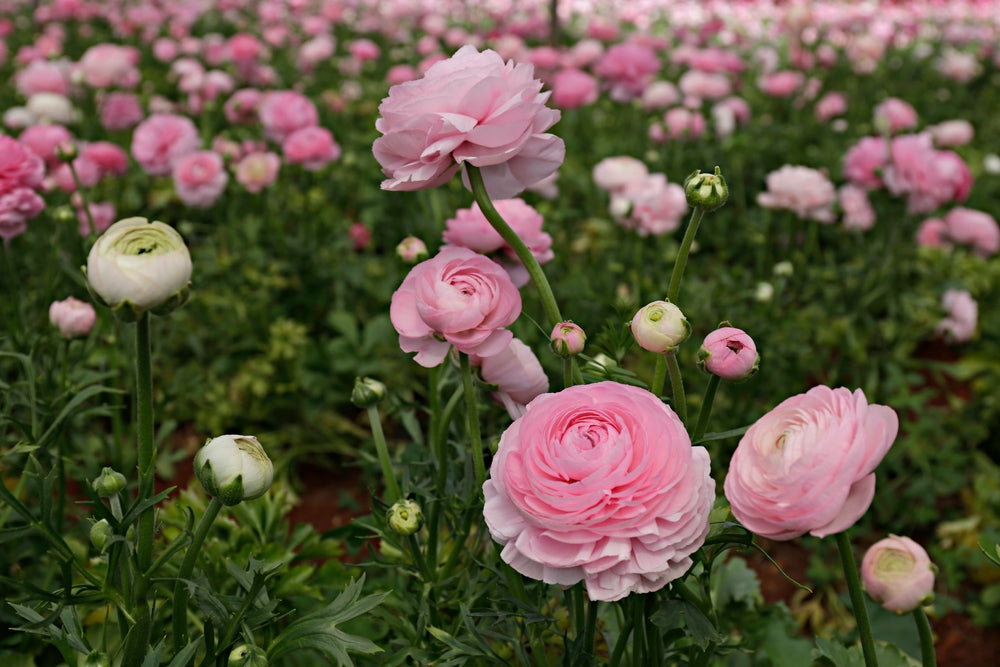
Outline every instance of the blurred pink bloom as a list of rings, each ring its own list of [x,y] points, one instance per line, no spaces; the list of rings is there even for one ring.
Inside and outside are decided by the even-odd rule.
[[[916,233],[915,240],[918,245],[928,247],[952,247],[947,237],[947,224],[941,218],[929,218],[921,222]]]
[[[649,173],[647,166],[641,160],[628,156],[616,156],[603,159],[593,167],[592,176],[596,185],[610,193],[618,193],[630,184],[642,181]]]
[[[352,42],[349,47],[349,51],[352,56],[358,60],[363,61],[367,61],[376,60],[379,56],[382,50],[374,42],[368,39],[362,38]]]
[[[561,69],[552,77],[552,101],[554,105],[563,109],[575,109],[592,104],[598,99],[599,93],[598,81],[590,75],[578,69]]]
[[[66,192],[77,192],[76,180],[78,179],[81,187],[88,189],[94,187],[101,179],[103,175],[100,166],[82,154],[72,161],[72,166],[77,175],[75,180],[69,163],[61,163],[50,172],[50,177],[53,185]]]
[[[685,72],[681,77],[678,84],[681,93],[685,96],[704,100],[713,100],[724,97],[732,92],[732,85],[728,77],[723,74],[709,73],[696,69]]]
[[[550,70],[554,69],[558,66],[562,56],[558,50],[550,46],[539,46],[530,49],[526,55],[526,61],[535,67],[542,70]]]
[[[6,135],[0,135],[0,195],[4,195],[18,189],[26,188],[31,190],[40,189],[45,173],[45,167],[43,159],[33,152],[26,146]]]
[[[99,103],[100,122],[105,129],[111,131],[124,130],[134,127],[145,117],[145,113],[137,96],[131,93],[121,92],[112,92],[102,99]]]
[[[35,217],[44,209],[45,202],[34,190],[27,187],[17,187],[4,191],[0,189],[0,236],[6,245],[10,240],[26,231],[26,221]]]
[[[237,164],[235,170],[235,179],[251,193],[257,193],[276,182],[282,159],[275,153],[269,152],[252,152],[244,156]]]
[[[758,194],[757,200],[760,205],[766,208],[793,210],[801,219],[810,219],[825,223],[830,223],[836,220],[832,208],[836,195],[834,187],[826,175],[819,171],[805,166],[786,165],[766,175],[767,191]]]
[[[445,358],[453,344],[459,352],[485,357],[500,353],[508,347],[514,335],[504,327],[514,322],[521,312],[521,296],[505,271],[492,261],[466,248],[449,246],[441,249],[436,256],[413,267],[391,299],[390,318],[399,336],[400,347],[405,352],[416,352],[415,361],[425,367],[437,367]]]
[[[372,235],[367,226],[360,222],[354,222],[349,229],[348,235],[355,250],[360,251],[367,247],[371,241]]]
[[[763,75],[758,82],[758,87],[769,96],[776,97],[789,97],[803,86],[805,81],[804,75],[800,71],[787,70],[783,70]]]
[[[978,304],[967,290],[949,289],[943,293],[941,303],[947,314],[935,327],[935,334],[945,338],[948,342],[961,343],[970,341],[975,333],[978,320]]]
[[[676,86],[672,83],[668,81],[653,81],[644,89],[641,98],[641,103],[644,109],[649,110],[664,109],[673,105],[680,101],[680,94]]]
[[[174,164],[172,172],[174,188],[178,196],[187,206],[205,208],[212,206],[222,194],[228,181],[228,177],[222,157],[217,153],[210,151],[196,151],[183,156]]]
[[[139,51],[134,47],[108,43],[104,43],[89,47],[84,53],[77,64],[77,68],[81,73],[83,81],[92,88],[131,88],[137,85],[140,79],[140,74],[137,67],[139,60]]]
[[[655,78],[661,67],[661,63],[656,53],[651,47],[634,43],[620,43],[609,48],[594,66],[593,70],[596,75],[605,80],[610,88],[610,95],[613,100],[622,102],[640,97],[646,86]]]
[[[820,122],[827,122],[833,118],[843,115],[847,109],[847,98],[843,93],[837,92],[828,92],[818,100],[815,106],[815,115]]]
[[[280,143],[297,130],[307,127],[319,125],[319,117],[317,109],[310,99],[297,91],[290,90],[266,92],[258,105],[258,115],[264,130],[264,134],[271,140]]]
[[[167,63],[172,61],[178,56],[179,50],[177,42],[168,38],[158,38],[153,42],[152,49],[153,55],[156,60],[162,63]]]
[[[974,251],[982,257],[990,257],[1000,249],[1000,229],[996,220],[989,214],[983,211],[962,207],[954,207],[944,217],[947,238],[955,243],[971,245]]]
[[[108,228],[116,219],[117,212],[114,204],[107,202],[91,202],[89,206],[89,210],[94,223],[95,231],[99,234]],[[78,224],[78,229],[80,236],[87,237],[90,233],[90,223],[86,212],[81,202],[75,208]]]
[[[913,128],[917,125],[918,119],[916,111],[910,104],[899,98],[889,97],[874,108],[874,119],[875,127],[882,131],[894,134],[900,131]]]
[[[497,53],[488,50],[481,53],[471,46],[464,46],[450,59],[438,62],[430,68],[424,78],[394,86],[380,105],[376,128],[382,135],[373,143],[373,152],[388,179],[381,184],[384,190],[413,190],[435,187],[448,181],[464,162],[480,167],[489,197],[497,199],[509,198],[552,174],[563,161],[566,149],[562,139],[544,132],[560,118],[560,112],[544,106],[550,93],[541,93],[542,83],[533,77],[533,67],[525,64],[504,63]]]
[[[390,67],[386,75],[386,80],[391,86],[400,84],[418,79],[420,75],[413,66],[406,64],[398,64]]]
[[[70,338],[88,335],[96,321],[96,312],[92,305],[72,297],[66,299],[61,301],[54,301],[49,307],[49,319],[51,324],[56,327],[64,338]]]
[[[935,68],[948,79],[963,83],[967,82],[979,75],[982,71],[982,66],[975,54],[961,51],[954,48],[945,48],[942,54],[935,62]]]
[[[741,97],[735,96],[730,96],[716,103],[715,107],[724,107],[731,111],[737,124],[744,125],[748,123],[751,117],[751,109],[749,103]]]
[[[15,85],[19,93],[26,98],[41,92],[49,92],[64,95],[69,95],[69,82],[67,68],[64,64],[45,60],[35,60],[25,67],[17,71],[14,77]]]
[[[244,88],[233,93],[223,105],[223,110],[227,119],[230,123],[244,125],[254,123],[257,118],[257,108],[263,96],[260,90],[252,88]]]
[[[843,161],[843,176],[853,183],[870,189],[882,187],[881,171],[885,166],[889,158],[889,145],[883,137],[871,136],[862,138],[846,152]]]
[[[700,137],[706,129],[706,120],[700,112],[683,107],[675,107],[665,112],[663,122],[666,129],[666,137],[671,139],[690,138]]]
[[[851,184],[845,184],[838,189],[838,202],[844,214],[843,221],[845,229],[868,230],[872,228],[876,219],[876,214],[868,198],[867,190],[862,187]]]
[[[173,114],[152,114],[135,128],[132,139],[131,154],[143,170],[154,176],[165,176],[170,174],[175,163],[184,156],[197,150],[201,144],[197,128],[190,118]]]
[[[333,55],[335,51],[335,42],[332,36],[325,34],[321,34],[316,36],[302,44],[299,48],[297,59],[297,63],[302,70],[309,72],[313,71],[317,65],[330,59]]]
[[[717,48],[706,48],[693,51],[688,54],[684,61],[690,68],[710,73],[723,73],[738,74],[745,69],[745,64],[739,54],[733,51]]]
[[[949,202],[964,201],[971,189],[972,177],[968,167],[958,155],[950,151],[939,151],[934,148],[929,134],[922,133],[914,135],[901,135],[893,138],[890,147],[891,158],[883,171],[883,178],[886,186],[893,195],[907,195],[907,209],[909,213],[928,213]]]
[[[34,125],[27,128],[19,135],[18,140],[20,144],[44,160],[47,165],[52,168],[61,162],[57,152],[57,147],[64,142],[72,143],[73,139],[72,134],[64,127],[60,125],[44,124],[46,125]]]
[[[966,145],[972,142],[975,132],[971,123],[963,119],[955,119],[942,122],[928,127],[927,130],[931,135],[935,146],[941,148],[955,147]]]
[[[228,40],[227,45],[230,58],[237,63],[246,63],[255,61],[263,54],[264,48],[256,36],[248,33],[238,33],[231,36]]]
[[[615,215],[619,223],[627,229],[635,230],[639,236],[660,235],[673,232],[679,228],[688,210],[687,200],[682,186],[674,183],[668,183],[665,175],[661,173],[653,173],[635,181],[631,181],[619,190],[612,198],[611,206],[614,211],[625,210],[624,215]]]
[[[96,141],[84,145],[80,151],[80,157],[85,158],[98,166],[101,177],[108,175],[124,175],[128,169],[128,155],[119,145],[106,141]]]
[[[537,357],[531,349],[519,339],[513,338],[506,349],[494,355],[486,357],[470,357],[471,365],[480,367],[481,376],[484,382],[497,387],[496,392],[491,392],[491,396],[504,406],[512,420],[524,415],[526,406],[537,396],[547,392],[549,388],[549,381]]]
[[[282,149],[286,163],[291,164],[301,164],[307,171],[315,171],[332,162],[338,160],[341,154],[341,149],[334,139],[333,134],[327,129],[318,125],[297,130],[284,140]]]
[[[578,41],[572,46],[566,54],[566,66],[581,68],[586,67],[600,58],[604,51],[604,46],[598,41],[594,39],[583,39]]]

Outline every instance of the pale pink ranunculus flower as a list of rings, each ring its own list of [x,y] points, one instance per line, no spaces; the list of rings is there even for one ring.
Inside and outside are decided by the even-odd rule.
[[[846,229],[863,230],[868,230],[873,227],[876,219],[876,214],[868,198],[867,190],[860,186],[849,183],[840,187],[837,192],[838,203],[843,213],[843,224]]]
[[[710,73],[694,69],[686,72],[681,76],[678,85],[680,91],[684,96],[696,98],[700,100],[715,100],[729,95],[732,91],[732,84],[726,74],[716,73]]]
[[[181,115],[160,113],[149,116],[136,127],[133,134],[131,146],[131,154],[143,170],[154,176],[169,176],[174,165],[180,158],[199,149],[200,139],[197,128],[191,119]]]
[[[881,173],[889,159],[889,145],[885,138],[878,136],[863,137],[855,144],[848,149],[843,158],[843,176],[853,183],[871,189],[878,188],[883,185]]]
[[[947,234],[947,225],[942,218],[928,218],[921,222],[917,230],[915,237],[915,241],[918,245],[927,247],[950,248],[951,244]]]
[[[51,124],[39,124],[25,128],[18,137],[20,144],[44,160],[48,167],[52,168],[62,162],[57,151],[60,144],[65,143],[69,144],[73,143],[73,137],[69,130],[61,125]]]
[[[552,101],[554,105],[563,109],[574,109],[593,104],[599,97],[599,84],[594,77],[581,70],[574,68],[567,68],[559,71],[552,78]]]
[[[527,407],[526,412],[503,433],[484,488],[484,518],[494,540],[503,546],[501,558],[524,576],[566,588],[583,580],[590,600],[614,601],[633,593],[654,592],[686,573],[692,565],[691,555],[702,546],[709,532],[709,515],[715,499],[715,482],[710,475],[710,457],[703,447],[693,447],[681,421],[671,408],[644,389],[612,381],[568,387],[560,392],[539,395]]]
[[[908,537],[891,535],[873,544],[865,553],[860,568],[865,589],[872,598],[886,609],[898,614],[908,613],[923,605],[933,595],[936,570],[924,548]]]
[[[704,339],[698,354],[698,366],[707,372],[724,379],[736,381],[746,379],[757,371],[760,361],[755,342],[744,330],[729,326],[722,326],[709,333]]]
[[[56,327],[64,338],[73,338],[87,335],[93,327],[96,321],[96,312],[92,305],[71,296],[61,301],[54,301],[49,307],[49,319],[51,324]]]
[[[254,88],[244,88],[236,91],[229,97],[223,105],[223,110],[227,120],[232,124],[247,125],[257,121],[257,108],[265,93]]]
[[[512,420],[523,416],[526,407],[535,397],[548,391],[549,381],[539,360],[529,346],[519,339],[513,338],[506,349],[494,355],[486,357],[471,357],[471,365],[480,367],[480,373],[484,382],[497,387],[496,391],[491,392],[491,396],[505,408]]]
[[[773,97],[789,97],[801,88],[805,82],[805,77],[802,72],[791,70],[783,70],[763,75],[758,82],[758,87],[765,93]]]
[[[767,191],[758,194],[757,200],[760,205],[766,208],[791,210],[802,219],[809,219],[829,224],[835,220],[832,205],[836,197],[836,191],[831,181],[820,171],[809,167],[794,165],[787,165],[769,173],[766,178]]]
[[[534,78],[532,66],[503,61],[497,53],[489,50],[480,52],[474,46],[464,46],[449,59],[436,62],[421,79],[393,86],[380,105],[376,128],[382,135],[373,142],[373,153],[388,178],[381,184],[384,190],[414,190],[435,187],[448,181],[465,162],[481,170],[487,193],[494,199],[510,198],[556,171],[564,159],[566,147],[561,139],[545,132],[560,118],[560,112],[545,106],[549,93],[541,93],[542,82]]]
[[[663,173],[653,173],[626,185],[612,197],[611,208],[616,211],[626,210],[626,214],[616,216],[617,221],[625,228],[636,231],[639,236],[657,236],[673,232],[679,229],[688,210],[687,198],[681,185],[669,182]]]
[[[25,232],[27,228],[27,221],[35,217],[44,209],[45,203],[35,190],[25,187],[17,187],[0,193],[0,236],[6,245],[15,237]]]
[[[102,178],[107,175],[121,176],[128,172],[128,156],[124,149],[117,144],[107,141],[96,141],[88,143],[80,148],[80,157],[88,160],[97,165]]]
[[[271,185],[276,181],[281,164],[281,159],[276,153],[269,151],[254,151],[243,156],[235,167],[235,178],[248,192],[257,193]]]
[[[993,256],[1000,248],[1000,229],[996,220],[990,214],[983,211],[962,207],[954,207],[944,217],[947,238],[954,243],[970,245],[976,253],[983,257]]]
[[[448,246],[441,249],[436,256],[413,267],[391,298],[390,319],[399,336],[400,347],[405,352],[416,352],[414,360],[423,367],[437,367],[445,358],[453,344],[460,353],[486,357],[502,352],[510,343],[514,335],[505,328],[516,320],[522,310],[520,293],[505,271],[493,261],[467,248]]]
[[[681,98],[680,93],[675,84],[670,81],[652,81],[643,91],[641,98],[641,104],[644,109],[649,110],[665,109],[679,102]]]
[[[868,403],[862,390],[817,386],[804,393],[786,399],[752,425],[743,436],[731,459],[723,490],[734,515],[750,532],[774,540],[789,540],[807,533],[820,537],[840,533],[852,526],[867,510],[873,498],[876,480],[874,471],[896,439],[899,418],[890,407]]]
[[[951,151],[943,151],[934,149],[931,136],[925,133],[894,136],[890,145],[890,158],[883,171],[883,179],[888,190],[895,195],[906,195],[908,213],[928,213],[949,202],[963,201],[971,190],[972,176],[968,167],[958,155]]]
[[[189,207],[207,208],[213,205],[223,193],[228,182],[228,176],[222,156],[212,151],[194,151],[175,162],[172,172],[174,188],[181,201]]]
[[[334,38],[328,34],[320,34],[304,42],[299,48],[296,61],[300,69],[306,72],[312,72],[316,66],[325,61],[329,61],[335,52],[336,44]]]
[[[471,208],[457,210],[454,218],[448,219],[442,237],[446,245],[465,247],[478,253],[490,255],[499,254],[495,258],[508,272],[515,285],[519,287],[529,283],[530,277],[511,247],[507,244],[489,222],[476,202]],[[519,198],[493,201],[493,205],[503,219],[527,246],[540,265],[553,260],[552,237],[542,230],[543,218],[536,209]]]
[[[655,51],[650,46],[638,43],[624,42],[610,47],[594,65],[593,70],[596,75],[605,81],[610,89],[610,95],[613,100],[622,102],[641,97],[646,86],[653,81],[661,68],[661,63]]]
[[[391,86],[400,84],[418,79],[420,75],[412,65],[406,64],[396,64],[389,68],[386,74],[386,81]]]
[[[874,126],[881,131],[893,134],[905,130],[914,128],[918,122],[918,117],[915,109],[908,103],[900,98],[889,97],[874,108]]]
[[[34,190],[40,188],[45,174],[45,167],[43,159],[17,140],[5,135],[0,135],[0,196],[16,189],[25,188]]]
[[[360,61],[367,61],[376,60],[382,52],[379,46],[369,39],[364,38],[355,40],[349,45],[348,50],[352,57]]]
[[[84,82],[92,88],[133,88],[139,83],[140,75],[138,68],[139,51],[134,47],[108,43],[103,43],[89,47],[83,54],[77,64],[77,68]]]
[[[249,63],[257,60],[264,52],[264,46],[256,36],[249,33],[242,32],[232,35],[227,41],[226,46],[229,57],[236,63]]]
[[[300,164],[308,171],[317,171],[326,165],[339,159],[341,154],[341,149],[335,140],[333,135],[327,128],[319,126],[310,126],[295,131],[282,142],[282,150],[285,160],[289,164]]]
[[[318,111],[314,103],[303,94],[293,90],[266,92],[258,103],[257,111],[265,136],[271,140],[280,143],[297,130],[304,128],[318,125],[319,121]]]
[[[940,320],[935,327],[935,333],[953,343],[962,343],[970,341],[974,337],[978,321],[978,303],[967,290],[955,289],[948,289],[942,295],[941,304],[946,313],[945,317]]]
[[[77,183],[86,190],[98,184],[103,176],[100,166],[84,155],[80,155],[72,161],[72,172],[69,163],[60,163],[50,171],[48,182],[65,192],[77,192]],[[73,173],[75,170],[75,179]]]
[[[961,146],[971,143],[975,135],[974,129],[971,123],[964,119],[953,119],[936,124],[928,127],[927,130],[931,135],[934,145],[939,148],[945,148]]]
[[[112,223],[116,221],[117,210],[113,203],[109,202],[90,202],[88,209],[93,220],[95,230],[98,234],[106,230]],[[75,208],[77,218],[79,235],[83,237],[89,236],[91,232],[90,221],[84,208],[81,201]]]
[[[112,131],[124,130],[134,127],[145,117],[145,113],[137,96],[132,93],[115,91],[100,100],[98,105],[101,125],[107,130]]]
[[[816,103],[814,110],[815,115],[818,120],[825,123],[836,117],[843,115],[847,110],[847,98],[843,93],[832,91],[823,95]]]
[[[56,93],[64,96],[69,94],[70,90],[68,72],[65,63],[55,62],[44,60],[35,60],[16,72],[14,76],[15,87],[22,96],[28,98],[37,93],[42,92]]]
[[[629,184],[642,180],[649,174],[648,168],[642,161],[630,156],[613,156],[601,160],[593,167],[592,176],[596,185],[602,189],[611,193],[615,193],[620,191]]]
[[[946,47],[934,63],[935,69],[948,79],[961,83],[967,82],[979,75],[982,71],[982,66],[976,54],[950,47]]]
[[[700,112],[683,107],[675,107],[665,112],[663,120],[667,138],[678,139],[685,137],[696,138],[702,135],[706,128],[706,120]]]

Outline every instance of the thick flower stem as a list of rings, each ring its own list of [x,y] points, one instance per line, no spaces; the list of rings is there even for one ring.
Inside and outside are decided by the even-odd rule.
[[[917,607],[912,612],[917,626],[920,642],[922,663],[923,667],[936,667],[936,657],[932,629],[927,615],[921,607]]]
[[[662,396],[667,373],[667,362],[665,353],[657,355],[653,379],[650,390],[657,398]]]
[[[690,218],[675,261],[668,289],[667,300],[673,303],[677,303],[681,282],[691,247],[696,236],[698,228],[704,214],[704,210],[700,205],[693,210]]]
[[[154,496],[155,459],[153,421],[150,328],[150,316],[145,312],[136,323],[137,431],[138,449],[137,453],[139,480],[138,502],[144,501]],[[154,508],[149,508],[140,514],[139,518],[137,550],[136,554],[138,570],[143,576],[151,564],[154,535]]]
[[[469,356],[465,354],[460,354],[463,383],[466,401],[467,428],[477,486],[481,490],[483,484],[486,480],[485,462],[484,462],[478,415],[478,402],[473,380]]]
[[[712,374],[705,391],[696,426],[691,436],[692,441],[695,442],[703,436],[707,428],[708,422],[711,414],[716,392],[720,382],[720,376]]]
[[[588,600],[587,607],[587,612],[583,638],[583,654],[586,664],[594,664],[596,652],[595,650],[597,618],[598,614],[598,601],[594,600]]]
[[[849,538],[846,531],[842,531],[835,536],[841,559],[857,625],[866,667],[877,667],[878,664],[872,632],[856,563]]]
[[[685,393],[680,368],[677,360],[676,351],[672,350],[662,355],[665,359],[671,382],[671,388],[673,403],[673,408],[683,423],[687,424],[687,409]]]
[[[193,570],[197,556],[206,537],[209,529],[223,506],[222,502],[214,496],[210,502],[196,529],[178,572],[173,595],[173,643],[175,652],[179,651],[187,644],[187,612],[188,590],[185,580],[189,578]]]
[[[402,497],[392,466],[385,437],[382,428],[377,406],[373,405],[367,408],[370,425],[377,453],[386,487],[386,500],[390,506]]]

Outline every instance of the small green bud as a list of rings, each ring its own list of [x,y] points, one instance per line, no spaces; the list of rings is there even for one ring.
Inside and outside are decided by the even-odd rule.
[[[105,519],[101,519],[92,525],[90,533],[90,540],[93,546],[102,552],[108,543],[110,538],[114,532],[109,522]]]
[[[229,667],[267,667],[268,663],[265,652],[259,647],[247,644],[243,644],[232,650],[228,658],[228,663]]]
[[[391,506],[387,513],[388,524],[393,531],[403,536],[413,535],[420,528],[423,517],[421,508],[415,501],[408,499],[404,499],[398,501]]]
[[[104,467],[101,474],[93,480],[92,486],[101,498],[108,498],[116,495],[125,488],[127,482],[124,475],[115,471],[109,467]]]
[[[725,204],[728,199],[729,193],[728,188],[720,168],[716,165],[714,174],[703,174],[700,170],[696,170],[686,179],[684,188],[687,201],[692,207],[700,207],[706,211],[713,211]]]
[[[102,652],[95,650],[86,656],[82,663],[82,667],[111,667],[111,662],[109,656]]]
[[[71,141],[60,141],[56,147],[56,155],[62,162],[70,162],[78,156],[78,149],[75,143]]]
[[[365,408],[375,405],[384,399],[386,392],[386,386],[381,382],[370,377],[360,378],[355,379],[355,383],[351,397],[352,403],[358,407]]]

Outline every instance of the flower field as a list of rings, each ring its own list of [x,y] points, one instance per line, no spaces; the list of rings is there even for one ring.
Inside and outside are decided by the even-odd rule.
[[[991,665],[1000,651],[1000,360],[1000,263],[1000,2],[918,2],[243,0],[207,2],[0,0],[0,544],[0,656],[11,665],[567,665],[838,666]]]

